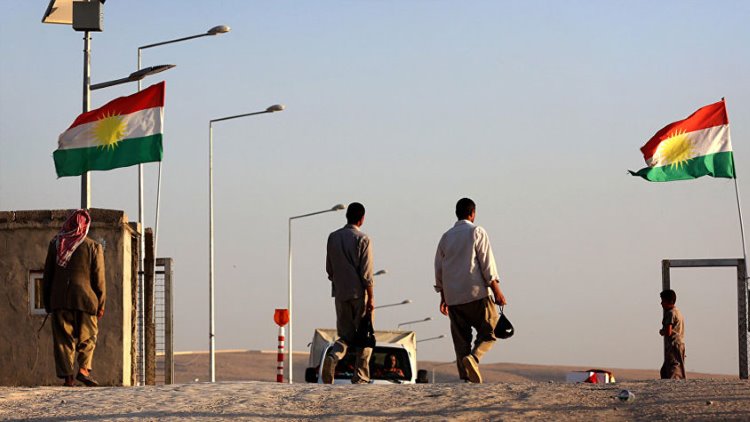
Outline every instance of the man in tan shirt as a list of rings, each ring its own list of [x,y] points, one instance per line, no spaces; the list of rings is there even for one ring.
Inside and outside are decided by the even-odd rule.
[[[101,245],[87,237],[91,219],[86,210],[77,210],[67,219],[59,233],[53,238],[49,245],[43,278],[45,310],[52,315],[52,325],[55,361],[57,377],[65,379],[64,386],[74,386],[74,378],[88,386],[97,386],[98,382],[91,377],[93,353],[96,346],[98,330],[98,321],[104,314],[106,295],[104,258]],[[76,353],[78,365],[77,374],[75,370]]]
[[[338,339],[332,348],[332,353],[325,358],[323,364],[322,377],[324,383],[333,383],[335,367],[339,360],[343,359],[349,346],[353,344],[363,317],[371,317],[374,306],[373,288],[374,284],[372,251],[370,238],[360,230],[365,218],[365,209],[362,204],[355,202],[348,206],[346,214],[347,224],[329,235],[327,243],[326,270],[332,285],[332,295],[335,299]],[[357,384],[370,382],[369,365],[372,348],[361,346],[358,350],[355,375],[350,382]]]
[[[499,278],[489,238],[485,230],[474,224],[476,213],[475,203],[470,198],[461,198],[456,205],[456,215],[458,220],[452,228],[443,234],[438,245],[435,258],[435,290],[440,293],[440,312],[450,317],[452,335],[459,377],[463,380],[475,383],[481,383],[482,379],[478,364],[481,357],[490,350],[496,340],[494,330],[499,318],[495,303],[501,306],[507,302],[499,286]],[[472,349],[472,327],[478,333]],[[493,290],[494,300],[489,295],[489,290]]]

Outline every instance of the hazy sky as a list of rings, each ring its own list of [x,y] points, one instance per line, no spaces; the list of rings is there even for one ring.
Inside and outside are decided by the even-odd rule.
[[[376,311],[375,328],[391,329],[401,322],[432,317],[432,321],[413,325],[419,338],[447,335],[419,347],[419,359],[453,360],[448,319],[439,314],[432,267],[437,240],[454,222],[455,201],[465,195],[478,202],[477,221],[490,235],[517,336],[499,343],[485,358],[489,361],[658,369],[661,364],[660,260],[664,258],[740,257],[742,253],[733,181],[707,178],[694,181],[654,184],[625,174],[644,166],[639,148],[660,128],[726,96],[741,192],[750,202],[750,58],[748,54],[750,3],[743,1],[522,1],[321,1],[310,2],[109,0],[105,5],[104,32],[92,35],[92,83],[119,78],[135,70],[137,46],[199,33],[219,24],[231,25],[231,33],[143,51],[143,66],[173,62],[177,68],[148,79],[144,86],[166,79],[165,148],[159,255],[175,258],[176,350],[208,349],[208,120],[258,110],[275,103],[286,103],[287,112],[219,123],[214,128],[217,349],[275,349],[274,309],[287,305],[287,218],[358,200],[368,208],[364,229],[373,239],[376,268],[389,271],[376,282],[376,305],[412,299],[413,304]],[[2,1],[0,24],[0,204],[2,210],[77,208],[80,178],[56,179],[52,158],[58,137],[81,111],[82,35],[65,26],[39,23],[48,1]],[[676,270],[672,278],[686,322],[687,370],[737,374],[736,282],[732,270]],[[335,315],[324,265],[326,236],[345,223],[343,213],[331,213],[294,221],[295,350],[305,350],[315,327],[334,327]],[[121,209],[137,220],[137,172],[136,167],[92,174],[92,205],[98,208]],[[147,223],[153,225],[156,185],[156,164],[147,165]],[[93,92],[92,108],[136,90],[133,84]]]

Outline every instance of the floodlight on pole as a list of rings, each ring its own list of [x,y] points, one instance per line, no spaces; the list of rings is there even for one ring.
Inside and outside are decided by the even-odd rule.
[[[404,322],[397,325],[397,328],[402,326],[405,325],[409,325],[424,322],[430,321],[433,319],[430,317],[426,317],[426,318],[418,320]]]
[[[214,303],[215,299],[214,294],[214,224],[213,185],[213,141],[212,128],[214,123],[222,121],[244,117],[283,111],[285,106],[278,104],[268,107],[263,111],[247,113],[209,120],[209,356],[209,374],[210,382],[215,382],[215,320]],[[290,322],[290,339],[291,337],[291,320]],[[289,312],[291,319],[291,308]]]
[[[404,305],[412,303],[412,300],[410,299],[406,299],[402,301],[397,303],[388,304],[376,306],[375,305],[374,309],[378,309],[388,307]]]
[[[339,211],[346,209],[346,206],[342,204],[337,204],[329,209],[309,213],[288,218],[288,308],[290,317],[289,322],[288,351],[288,359],[289,363],[288,368],[288,380],[291,385],[293,382],[293,323],[294,319],[293,314],[292,265],[292,222],[293,220],[320,214]]]

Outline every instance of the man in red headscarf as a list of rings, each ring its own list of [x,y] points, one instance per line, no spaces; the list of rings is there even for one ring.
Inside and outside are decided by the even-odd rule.
[[[46,312],[52,314],[52,325],[55,363],[57,376],[64,379],[64,386],[75,386],[75,379],[89,386],[97,386],[98,382],[91,377],[92,361],[98,333],[98,320],[103,316],[106,295],[105,278],[105,266],[102,246],[87,236],[91,220],[90,214],[86,210],[80,209],[73,212],[66,221],[60,231],[50,242],[44,270],[44,299]],[[75,370],[76,353],[78,365],[77,374]]]

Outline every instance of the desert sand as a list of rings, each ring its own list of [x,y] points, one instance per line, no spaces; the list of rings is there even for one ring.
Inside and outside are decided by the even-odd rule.
[[[436,365],[436,384],[404,385],[321,385],[304,383],[305,354],[295,355],[296,384],[273,383],[275,354],[254,352],[234,352],[217,354],[217,383],[194,382],[197,374],[205,379],[207,357],[205,353],[177,355],[176,376],[178,384],[136,387],[67,388],[63,387],[0,387],[0,420],[59,421],[122,420],[309,420],[316,419],[339,420],[591,420],[750,420],[750,382],[727,376],[688,373],[688,381],[662,381],[654,379],[657,371],[615,370],[619,383],[606,385],[586,384],[566,384],[560,380],[568,370],[585,368],[500,363],[483,365],[486,383],[481,385],[456,383],[453,365],[426,362],[419,365],[426,369]],[[635,400],[621,401],[615,396],[624,388],[635,394]],[[242,381],[234,378],[249,377]]]

